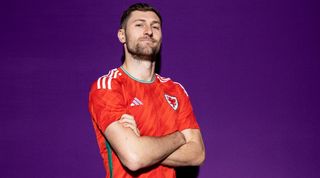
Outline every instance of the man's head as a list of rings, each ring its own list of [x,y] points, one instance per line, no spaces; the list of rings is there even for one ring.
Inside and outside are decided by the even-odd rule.
[[[121,26],[118,32],[118,37],[120,42],[124,44],[124,49],[126,58],[128,54],[137,59],[154,60],[155,57],[159,52],[161,45],[162,38],[161,25],[161,17],[159,13],[153,8],[147,4],[138,3],[131,6],[123,13],[121,20]]]
[[[149,4],[143,3],[138,3],[131,5],[128,9],[123,12],[120,23],[120,28],[125,29],[128,19],[133,11],[140,11],[145,12],[149,11],[153,12],[157,15],[160,20],[160,25],[162,25],[162,18],[159,12],[151,6]]]

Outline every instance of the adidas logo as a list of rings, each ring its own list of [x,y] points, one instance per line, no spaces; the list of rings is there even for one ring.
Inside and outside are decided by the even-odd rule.
[[[135,97],[130,105],[130,106],[134,106],[143,105],[143,104],[139,99]]]

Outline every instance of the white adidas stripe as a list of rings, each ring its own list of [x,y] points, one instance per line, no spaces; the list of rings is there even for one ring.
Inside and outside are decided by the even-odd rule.
[[[141,106],[143,103],[137,98],[134,99],[134,101],[138,102]]]
[[[110,91],[112,87],[111,86],[111,82],[113,77],[114,71],[117,69],[113,69],[111,72],[111,73],[108,79],[108,88]]]
[[[119,71],[117,69],[114,75],[114,78],[118,78],[117,77]]]
[[[131,102],[130,106],[134,106],[143,105],[143,104],[139,99],[135,97],[132,101],[132,104]]]
[[[105,89],[106,87],[106,80],[107,76],[103,78],[102,81],[102,88]]]
[[[100,89],[101,85],[100,87],[100,81],[102,77],[100,77],[97,82],[97,89]]]
[[[161,77],[161,76],[157,74],[156,77],[157,75],[157,77],[160,81],[161,82],[163,83],[168,81],[172,79],[168,78]]]
[[[187,96],[189,96],[187,92],[183,86],[179,83],[178,82],[174,82],[174,83],[179,85],[184,91]]]
[[[133,103],[136,105],[140,105],[138,104],[140,103],[135,100],[133,100]]]
[[[170,81],[168,80],[172,80],[170,78],[166,78],[162,77],[161,76],[157,74],[157,78],[161,81],[160,82],[164,83]],[[189,96],[187,92],[183,86],[179,83],[178,82],[174,82],[174,83],[179,85],[184,91],[187,96]]]
[[[101,78],[102,80],[108,76],[110,72],[106,75],[104,75],[99,78],[97,82],[97,89],[100,89],[101,87]]]
[[[107,75],[105,75],[101,76],[97,81],[97,89],[106,89],[108,86],[108,89],[112,89],[111,83],[113,78],[117,78],[118,75],[121,75],[117,69],[112,69],[112,71],[111,69]],[[108,82],[107,80],[108,78]]]

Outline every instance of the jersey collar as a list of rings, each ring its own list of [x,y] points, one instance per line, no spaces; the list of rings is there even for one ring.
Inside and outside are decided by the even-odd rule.
[[[149,81],[141,80],[134,77],[130,74],[129,73],[129,72],[124,69],[123,66],[120,66],[121,70],[128,76],[132,79],[138,82],[143,83],[150,84],[154,82],[156,77],[155,76],[157,75],[153,75],[152,79]]]

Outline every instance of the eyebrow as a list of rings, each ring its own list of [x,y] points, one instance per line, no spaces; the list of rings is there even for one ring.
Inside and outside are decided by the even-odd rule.
[[[147,21],[144,19],[137,19],[132,22],[134,23],[138,21],[145,22]],[[153,24],[161,24],[159,21],[155,20],[154,20],[150,23]]]

